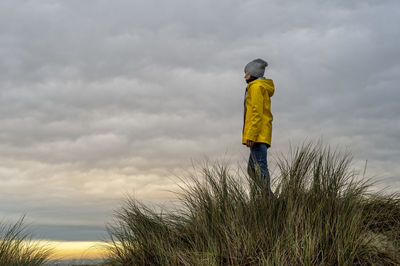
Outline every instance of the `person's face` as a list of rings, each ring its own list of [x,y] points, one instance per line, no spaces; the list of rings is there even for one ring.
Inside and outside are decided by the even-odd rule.
[[[246,81],[250,79],[251,77],[251,75],[247,72],[246,72],[244,77]]]

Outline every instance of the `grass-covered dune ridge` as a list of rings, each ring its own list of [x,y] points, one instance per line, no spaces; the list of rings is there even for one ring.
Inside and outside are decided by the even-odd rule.
[[[382,192],[370,192],[371,182],[356,175],[351,169],[351,156],[333,150],[320,144],[312,144],[308,143],[292,150],[288,156],[282,156],[277,159],[277,168],[272,178],[276,184],[275,197],[269,197],[265,188],[257,185],[253,179],[239,171],[232,172],[223,162],[203,166],[201,177],[193,175],[187,177],[179,195],[184,207],[160,213],[132,198],[127,199],[126,204],[118,210],[114,222],[108,226],[108,233],[112,240],[109,246],[110,257],[106,265],[366,265],[400,265],[400,194],[386,194]]]
[[[31,239],[31,235],[27,231],[27,227],[23,224],[24,216],[13,225],[0,224],[0,266],[35,266],[44,265],[48,260],[53,251],[49,248],[44,247]]]

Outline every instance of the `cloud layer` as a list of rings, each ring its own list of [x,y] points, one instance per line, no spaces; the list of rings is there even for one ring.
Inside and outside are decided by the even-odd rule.
[[[382,185],[399,190],[400,132],[400,93],[397,88],[400,81],[399,31],[400,3],[396,1],[236,1],[132,1],[6,1],[0,3],[0,180],[0,216],[15,218],[25,212],[39,227],[44,238],[76,240],[95,240],[99,238],[98,232],[127,194],[131,193],[143,200],[158,202],[173,197],[166,191],[178,189],[172,174],[191,167],[191,159],[199,160],[205,156],[218,159],[226,154],[236,162],[244,163],[249,151],[241,143],[244,87],[243,68],[250,60],[260,57],[270,62],[266,75],[274,80],[277,89],[271,103],[274,120],[272,155],[304,140],[322,138],[325,143],[351,150],[355,159],[355,167],[361,169],[368,159],[367,174],[383,179]],[[71,230],[74,226],[87,229],[86,239],[74,238]]]

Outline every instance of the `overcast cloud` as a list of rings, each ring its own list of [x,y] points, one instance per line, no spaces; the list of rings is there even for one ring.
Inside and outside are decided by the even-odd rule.
[[[316,140],[322,138],[324,143],[353,152],[355,167],[360,170],[368,159],[367,174],[383,180],[381,185],[400,191],[400,87],[400,30],[400,1],[388,1],[275,1],[253,0],[192,1],[176,0],[167,1],[45,0],[2,0],[0,6],[0,217],[15,219],[25,212],[30,221],[38,226],[40,237],[64,240],[95,240],[100,238],[101,228],[128,193],[144,201],[157,202],[174,197],[166,191],[178,188],[171,174],[190,168],[191,159],[230,157],[233,162],[245,163],[249,151],[241,143],[244,89],[243,68],[250,60],[260,57],[270,62],[265,75],[275,80],[276,92],[272,99],[272,110],[274,117],[271,157],[306,139]]]

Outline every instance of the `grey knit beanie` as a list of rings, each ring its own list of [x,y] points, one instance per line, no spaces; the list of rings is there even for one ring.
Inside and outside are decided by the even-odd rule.
[[[256,77],[263,77],[264,75],[265,69],[268,65],[269,64],[265,61],[261,59],[255,59],[247,64],[245,67],[244,71],[250,74],[251,76]]]

